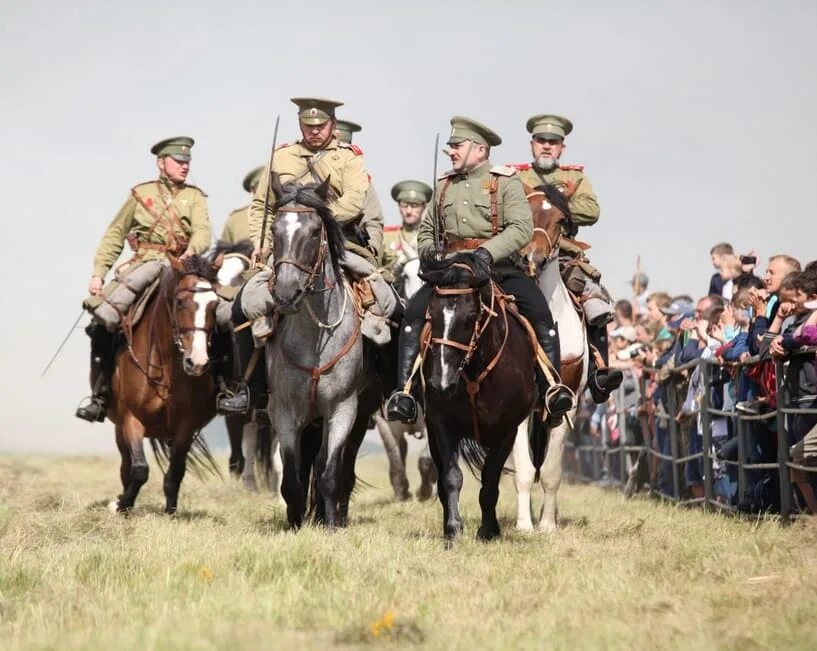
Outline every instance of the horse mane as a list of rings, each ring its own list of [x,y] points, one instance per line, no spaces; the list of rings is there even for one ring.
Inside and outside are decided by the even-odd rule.
[[[194,275],[199,276],[211,282],[216,282],[217,270],[214,266],[210,257],[202,255],[194,254],[182,260],[185,275]]]
[[[238,254],[249,257],[253,254],[254,246],[250,239],[244,239],[234,243],[218,240],[215,247],[207,256],[212,263],[219,255]]]
[[[571,237],[575,235],[577,231],[573,217],[569,205],[569,199],[561,192],[557,186],[549,183],[544,183],[534,188],[534,190],[543,192],[547,198],[548,202],[563,214],[566,224],[566,231]]]
[[[475,265],[473,253],[469,252],[457,253],[449,257],[443,257],[433,251],[421,254],[421,271],[419,275],[425,282],[438,287],[446,287],[461,284],[471,287],[478,287],[485,284],[490,278],[484,276]]]
[[[313,183],[301,185],[295,182],[288,182],[282,186],[279,197],[274,206],[274,210],[277,211],[292,203],[313,209],[322,221],[325,228],[330,259],[336,278],[343,278],[340,265],[345,258],[346,252],[345,243],[346,239],[341,224],[337,221],[329,208],[325,198],[318,193],[321,186]]]

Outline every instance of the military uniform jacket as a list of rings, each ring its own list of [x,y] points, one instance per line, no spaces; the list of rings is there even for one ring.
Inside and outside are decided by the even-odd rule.
[[[162,178],[155,181],[143,183],[133,187],[130,195],[109,226],[103,236],[95,254],[93,275],[103,278],[117,260],[129,235],[134,235],[139,244],[148,244],[137,248],[137,257],[143,260],[165,259],[165,251],[159,247],[174,245],[176,254],[181,254],[186,247],[195,253],[202,253],[209,248],[211,240],[211,229],[205,193],[194,185],[175,186]]]
[[[328,204],[336,220],[343,224],[358,218],[363,213],[364,199],[370,184],[361,150],[355,146],[339,142],[334,137],[323,150],[314,153],[300,143],[282,146],[276,150],[273,156],[273,167],[282,183],[295,182],[302,184],[314,183],[315,179],[308,166],[309,160],[322,181],[328,179],[334,197]],[[265,202],[269,183],[269,166],[266,166],[261,177],[249,210],[249,225],[250,237],[256,248],[260,244]],[[270,235],[272,220],[271,214],[268,218],[267,232],[263,242],[266,249],[271,245]],[[275,201],[271,196],[269,204],[273,205]]]
[[[369,240],[368,244],[376,259],[379,259],[383,250],[384,236],[384,220],[382,207],[375,189],[374,185],[370,184],[364,198],[364,202],[362,211],[363,215],[361,222],[361,226],[368,236]]]
[[[384,229],[384,236],[383,251],[380,265],[392,271],[396,265],[402,266],[407,262],[418,257],[418,229],[416,228],[410,230],[404,227],[396,226],[389,226]]]
[[[513,168],[501,166],[493,167],[488,160],[466,173],[446,172],[438,181],[435,196],[437,205],[430,205],[421,223],[418,235],[418,248],[421,255],[435,249],[434,231],[438,208],[442,211],[440,223],[442,223],[449,242],[465,239],[491,239],[481,246],[490,252],[496,265],[501,264],[511,255],[529,243],[533,233],[531,212],[520,180]],[[492,237],[491,201],[490,189],[492,177],[496,177],[498,186],[496,195],[499,233]]]
[[[243,240],[249,239],[249,223],[248,218],[249,206],[245,206],[231,212],[226,221],[223,228],[220,239],[223,243],[234,244]]]
[[[522,182],[528,187],[533,188],[546,182],[564,190],[569,183],[575,187],[575,191],[569,200],[569,206],[576,226],[589,226],[594,224],[598,221],[600,214],[600,209],[597,199],[590,182],[584,174],[582,165],[561,165],[557,168],[547,173],[538,172],[531,163],[513,166],[518,170]]]

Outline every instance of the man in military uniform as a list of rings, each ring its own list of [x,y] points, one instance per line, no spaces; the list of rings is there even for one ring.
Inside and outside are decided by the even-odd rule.
[[[224,225],[220,239],[223,243],[233,244],[250,238],[249,229],[249,204],[230,212],[228,218]],[[244,178],[242,184],[245,191],[253,195],[258,185],[259,180],[263,171],[263,166],[259,166],[248,173]]]
[[[327,99],[298,97],[291,100],[297,107],[302,138],[297,143],[280,146],[273,154],[272,168],[282,183],[295,182],[303,184],[329,182],[329,206],[335,218],[344,228],[347,238],[346,247],[349,254],[346,264],[358,264],[375,271],[379,252],[371,246],[371,230],[377,230],[377,226],[367,221],[363,209],[370,182],[361,150],[353,145],[340,142],[335,134],[337,123],[334,110],[343,103]],[[238,295],[233,312],[233,321],[237,326],[249,319],[253,323],[252,332],[259,344],[269,335],[266,316],[272,312],[275,306],[268,284],[273,272],[268,268],[264,268],[247,282]],[[264,211],[269,185],[270,168],[266,166],[262,174],[249,210],[249,235],[256,249],[255,254],[263,264],[269,253],[273,215],[268,215],[266,232],[262,234]],[[245,413],[251,404],[250,392],[245,386],[231,396],[226,396],[219,400],[218,409],[223,413]],[[240,353],[239,360],[243,372],[250,360]],[[382,220],[378,240],[382,242]],[[269,205],[275,204],[275,197],[270,197]]]
[[[94,317],[87,330],[91,340],[91,381],[93,396],[76,410],[76,416],[91,422],[105,420],[115,351],[113,337],[119,326],[121,315],[127,312],[139,294],[158,277],[167,261],[166,253],[182,257],[205,252],[210,246],[211,232],[205,192],[185,182],[190,169],[192,137],[177,137],[161,141],[151,148],[151,153],[157,156],[159,179],[134,186],[124,204],[108,227],[96,251],[93,273],[89,286],[89,296],[83,304]],[[119,257],[127,238],[135,252],[134,256],[115,270],[115,278],[103,288],[103,279]]]
[[[598,201],[582,165],[566,165],[560,163],[560,158],[566,146],[563,139],[573,130],[572,121],[557,115],[542,114],[531,117],[527,122],[526,127],[531,136],[532,163],[515,165],[524,184],[532,189],[545,183],[557,186],[567,198],[574,224],[578,226],[591,226],[598,221],[600,213]],[[592,346],[598,354],[591,353],[588,384],[595,402],[601,404],[609,398],[610,393],[620,385],[623,378],[621,370],[609,368],[607,333],[606,324],[613,318],[613,307],[609,295],[599,284],[600,274],[589,262],[583,248],[564,238],[560,244],[560,251],[570,273],[566,280],[567,287],[581,298],[588,326],[588,336]],[[576,233],[566,233],[570,238]]]
[[[533,233],[531,213],[520,181],[513,168],[491,165],[489,159],[490,147],[501,144],[501,138],[489,128],[469,118],[455,116],[451,121],[451,132],[448,142],[453,169],[440,176],[435,201],[422,220],[418,235],[418,248],[421,255],[434,251],[439,244],[435,241],[435,224],[442,225],[444,251],[473,251],[476,264],[488,270],[492,266],[501,274],[501,290],[514,296],[520,312],[528,318],[545,353],[557,373],[560,366],[559,340],[557,331],[545,299],[533,280],[522,271],[514,260],[519,250],[529,243]],[[420,347],[419,339],[433,287],[425,285],[412,298],[407,306],[400,338],[398,386],[404,387]],[[388,419],[414,423],[417,416],[417,404],[412,394],[398,390],[391,396],[387,405]],[[572,408],[572,396],[566,387],[558,384],[549,397],[546,405],[554,424]],[[537,377],[543,395],[544,377]]]
[[[427,204],[431,200],[432,190],[427,184],[420,181],[412,180],[405,180],[394,185],[391,190],[391,196],[397,204],[402,220],[402,226],[385,226],[383,253],[381,257],[382,266],[390,270],[397,281],[400,277],[402,267],[409,261],[418,258],[417,243],[417,237],[422,216]]]

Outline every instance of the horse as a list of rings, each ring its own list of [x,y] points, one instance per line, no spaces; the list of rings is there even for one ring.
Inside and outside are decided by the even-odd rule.
[[[410,500],[409,483],[406,471],[407,436],[412,436],[425,441],[418,458],[418,467],[421,483],[416,493],[417,500],[424,501],[432,497],[433,486],[437,479],[436,472],[430,453],[427,434],[422,413],[418,414],[417,424],[410,424],[387,420],[379,407],[373,414],[375,427],[380,435],[389,464],[389,476],[396,501]],[[420,268],[420,258],[415,254],[407,259],[403,264],[396,267],[395,287],[403,298],[407,300],[423,285],[419,274]]]
[[[563,222],[573,223],[566,197],[554,186],[547,184],[532,190],[525,188],[534,223],[534,236],[530,244],[523,251],[538,271],[538,285],[544,294],[559,329],[561,360],[560,379],[579,397],[587,385],[589,353],[585,324],[562,280],[558,256]],[[538,438],[547,437],[547,432],[541,431],[543,424],[532,416],[519,426],[513,451],[516,490],[518,499],[517,528],[524,531],[533,531],[531,512],[531,489],[537,478],[542,484],[544,498],[539,521],[539,531],[553,532],[557,525],[557,511],[556,496],[562,477],[562,461],[565,441],[570,432],[577,408],[576,404],[561,424],[550,431],[544,460],[535,450],[544,451],[544,446],[530,443]]]
[[[265,486],[274,493],[280,493],[281,466],[277,440],[274,439],[266,414],[253,409],[244,414],[228,414],[224,416],[230,447],[230,454],[228,465],[230,475],[240,480],[249,491],[257,491],[256,463],[260,466],[260,477]],[[243,282],[245,272],[250,268],[253,246],[251,240],[244,240],[231,244],[219,242],[218,246],[224,249],[223,261],[217,275],[218,284],[222,287],[231,287],[237,290]],[[234,363],[234,378],[240,375],[237,352],[233,352],[232,359]],[[248,381],[265,372],[263,365],[257,365]],[[233,346],[237,345],[234,337],[231,337]]]
[[[326,205],[328,183],[301,185],[290,183],[283,185],[274,173],[270,181],[277,199],[272,230],[273,273],[270,288],[278,316],[273,333],[265,342],[269,393],[268,410],[272,426],[280,441],[283,469],[281,492],[287,506],[287,520],[291,528],[298,529],[305,520],[311,468],[315,474],[316,517],[329,528],[348,525],[348,503],[354,483],[354,467],[357,450],[365,434],[369,416],[379,402],[381,392],[372,390],[374,373],[368,372],[356,301],[339,265],[345,257],[344,232]],[[323,421],[319,432],[311,425],[317,418]]]
[[[517,427],[531,412],[537,395],[535,384],[535,348],[527,329],[487,276],[482,277],[471,253],[459,253],[445,259],[431,257],[423,260],[423,279],[435,287],[427,311],[427,324],[421,336],[424,359],[421,365],[424,381],[425,412],[431,453],[438,471],[438,496],[443,508],[443,533],[449,542],[462,533],[463,525],[458,506],[463,477],[458,462],[460,452],[474,473],[480,470],[482,485],[479,495],[482,519],[476,535],[480,540],[491,540],[501,535],[496,513],[500,475],[514,443]]]
[[[148,479],[149,470],[142,441],[147,437],[160,464],[167,461],[164,479],[165,513],[176,514],[180,484],[185,474],[189,452],[194,469],[217,471],[214,460],[199,432],[215,416],[216,381],[209,371],[208,343],[215,326],[215,312],[218,299],[215,289],[216,274],[221,263],[221,254],[216,254],[213,261],[197,255],[180,259],[167,254],[170,265],[161,273],[156,293],[149,301],[142,319],[132,326],[125,322],[124,332],[127,345],[119,351],[112,381],[112,398],[107,417],[114,423],[117,446],[121,455],[120,476],[124,491],[109,505],[112,510],[126,512],[132,509],[141,487]]]

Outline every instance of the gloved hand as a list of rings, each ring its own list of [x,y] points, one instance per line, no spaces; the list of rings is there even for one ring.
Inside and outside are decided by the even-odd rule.
[[[473,253],[474,265],[474,269],[477,281],[482,282],[490,278],[491,275],[493,259],[491,253],[486,249],[482,247],[478,247]]]

